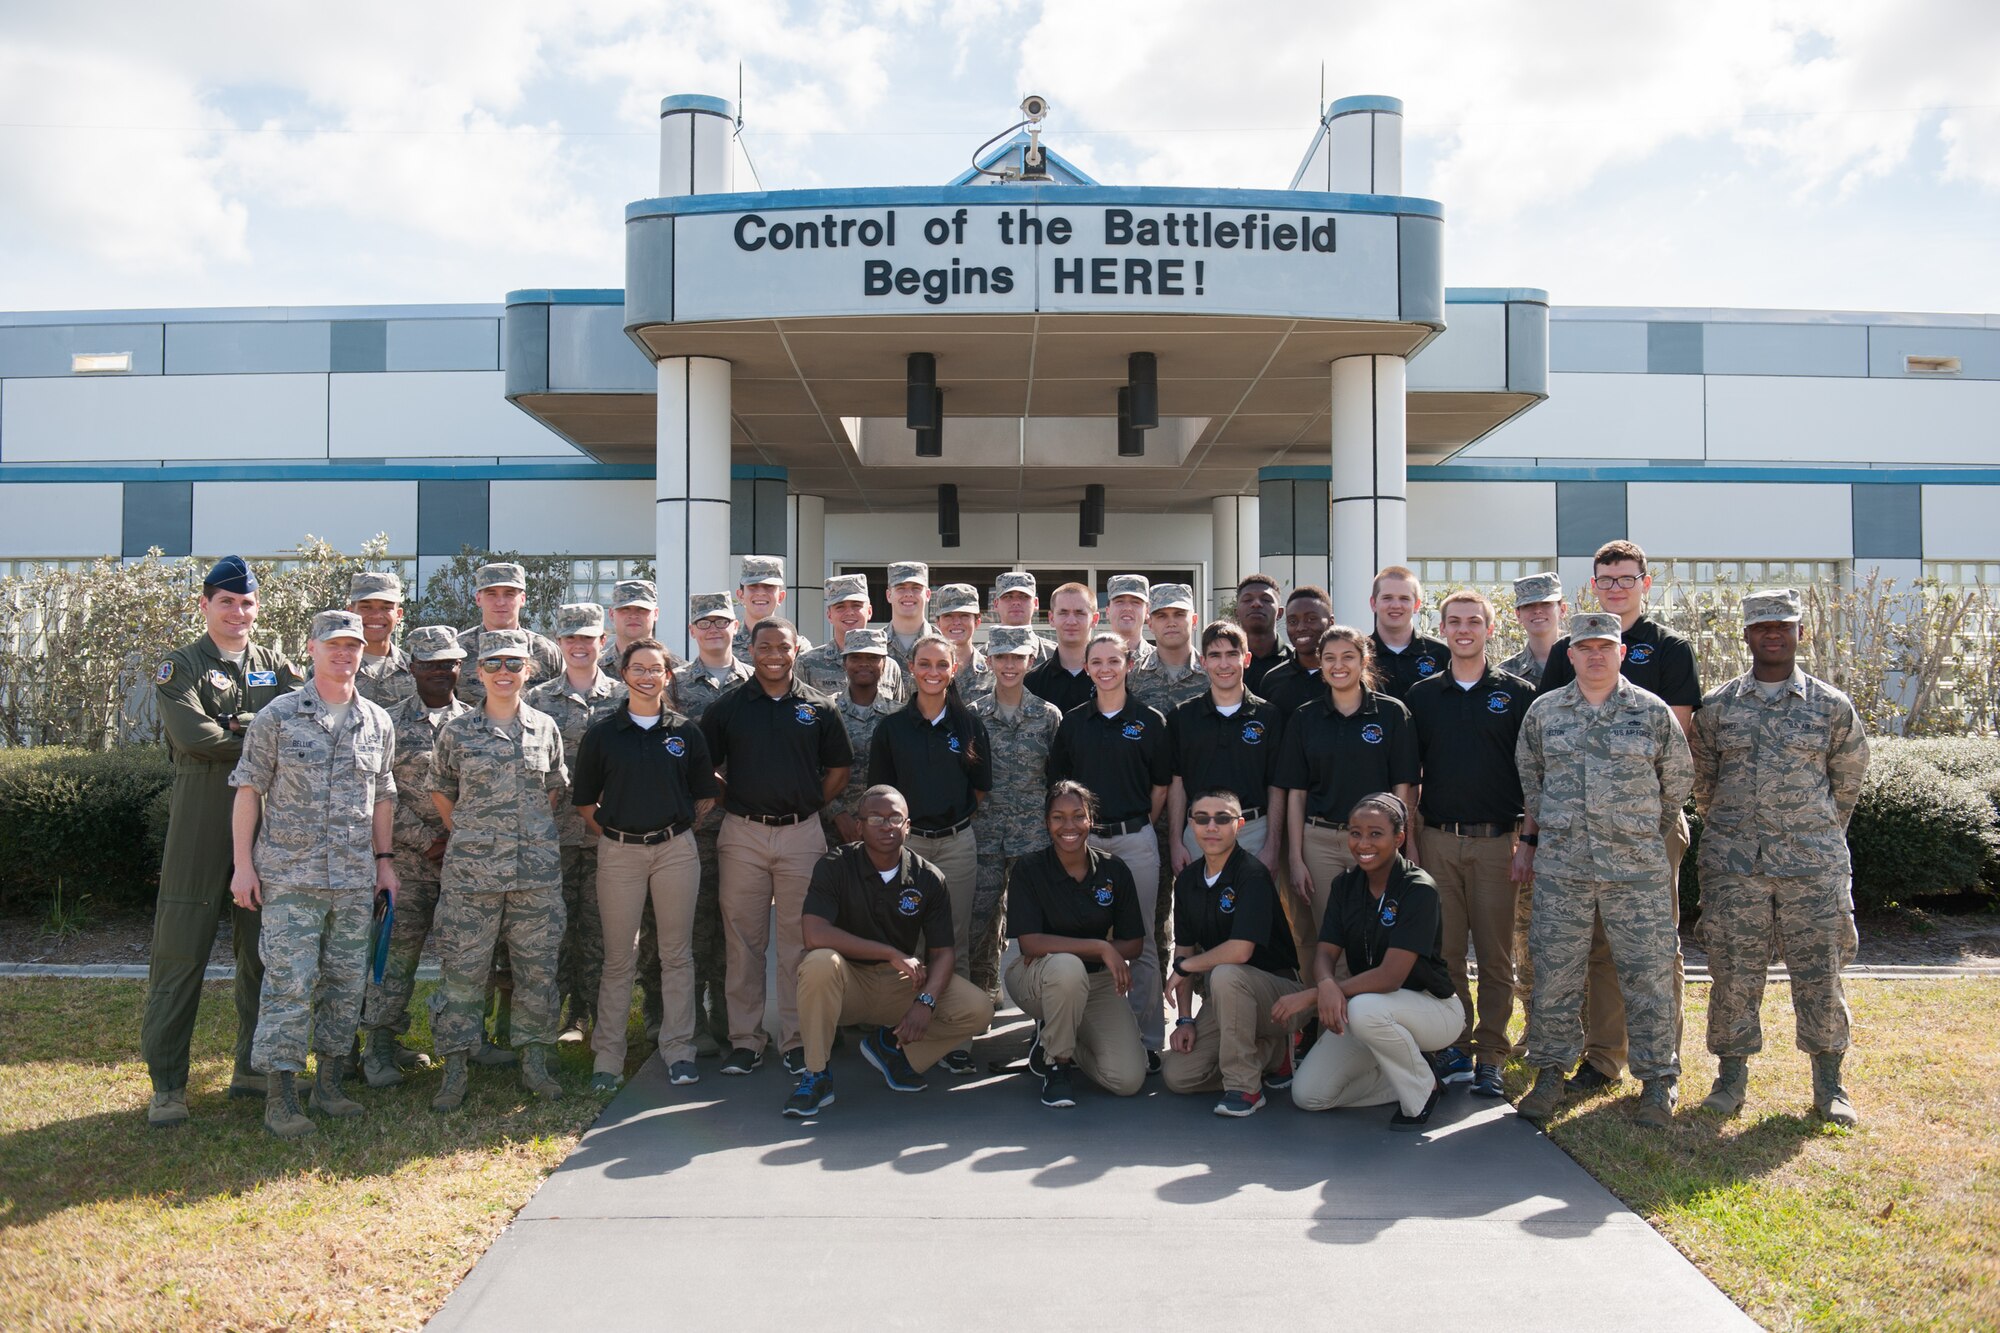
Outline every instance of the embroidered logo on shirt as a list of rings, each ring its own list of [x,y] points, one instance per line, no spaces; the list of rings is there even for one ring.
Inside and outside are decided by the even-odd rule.
[[[1232,886],[1224,886],[1219,893],[1218,902],[1218,910],[1224,914],[1232,914],[1236,903],[1236,893]]]
[[[1488,695],[1486,706],[1489,712],[1496,714],[1505,713],[1511,702],[1511,695],[1503,691],[1496,691]]]
[[[1141,720],[1135,719],[1126,722],[1121,729],[1121,736],[1128,740],[1137,740],[1141,738],[1145,729],[1145,723]]]
[[[1248,745],[1255,745],[1260,744],[1265,735],[1265,726],[1260,722],[1253,720],[1245,723],[1242,729],[1241,736],[1243,742]]]
[[[1437,669],[1435,659],[1428,655],[1424,655],[1415,659],[1415,666],[1418,673],[1422,676],[1434,674]]]
[[[817,713],[810,703],[799,703],[795,708],[794,715],[795,719],[800,725],[807,726],[815,725],[817,718]]]
[[[251,671],[246,674],[246,684],[251,687],[268,686],[274,686],[278,683],[275,671]]]
[[[1094,893],[1094,900],[1101,907],[1110,907],[1114,900],[1114,894],[1112,886],[1108,883],[1097,886]]]
[[[1640,643],[1629,646],[1628,659],[1633,665],[1645,665],[1655,656],[1655,645]]]
[[[174,661],[168,660],[160,662],[156,674],[156,684],[166,684],[172,679],[175,669]]]
[[[1363,726],[1360,733],[1361,739],[1366,743],[1373,745],[1381,744],[1385,735],[1384,729],[1378,724],[1371,723]]]
[[[955,733],[949,733],[947,739],[947,747],[952,753],[957,754],[961,752],[962,746],[959,736]]]
[[[228,674],[219,669],[212,669],[207,675],[207,681],[214,688],[219,690],[230,689],[232,682]]]
[[[915,889],[906,889],[900,893],[897,902],[897,909],[900,914],[907,916],[916,916],[921,909],[923,904],[923,896],[921,892]]]
[[[664,748],[669,755],[678,758],[685,755],[687,748],[685,741],[679,736],[669,736],[664,743]]]
[[[1385,898],[1381,905],[1378,918],[1381,924],[1386,927],[1392,927],[1396,922],[1398,915],[1398,901]]]

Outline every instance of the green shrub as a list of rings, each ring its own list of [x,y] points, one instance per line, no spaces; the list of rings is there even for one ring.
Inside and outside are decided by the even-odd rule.
[[[1984,785],[1986,780],[2000,773],[2000,739],[1973,737],[1954,737],[1950,738],[1888,739],[1871,742],[1871,752],[1874,757],[1907,756],[1925,762],[1948,776],[1969,779]]]
[[[40,910],[48,904],[60,879],[66,896],[88,895],[101,908],[148,906],[157,890],[160,846],[164,838],[164,804],[172,782],[171,764],[163,748],[147,746],[100,752],[58,748],[0,751],[0,908],[15,913]]]
[[[2000,855],[2000,824],[1996,824],[1995,807],[1982,786],[1964,778],[1950,776],[1905,747],[1882,747],[1873,757],[1848,835],[1854,866],[1854,892],[1857,908],[1878,908],[1920,897],[1977,891],[1988,885]]]

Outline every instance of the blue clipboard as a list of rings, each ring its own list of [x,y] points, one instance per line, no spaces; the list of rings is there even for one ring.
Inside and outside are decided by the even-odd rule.
[[[374,906],[370,952],[372,981],[379,986],[383,980],[393,928],[395,913],[393,897],[385,890],[377,890]]]

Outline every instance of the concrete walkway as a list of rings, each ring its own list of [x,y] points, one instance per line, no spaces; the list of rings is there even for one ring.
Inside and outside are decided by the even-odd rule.
[[[1158,1086],[1123,1102],[1080,1082],[1076,1109],[1048,1111],[1026,1072],[959,1079],[935,1070],[923,1095],[891,1094],[849,1043],[832,1061],[839,1101],[814,1122],[778,1114],[791,1083],[772,1060],[750,1077],[723,1078],[705,1061],[698,1086],[671,1088],[657,1059],[643,1068],[459,1287],[429,1327],[474,1332],[584,1328],[996,1329],[1247,1324],[1291,1327],[1531,1329],[1572,1321],[1579,1291],[1616,1288],[1619,1308],[1651,1333],[1755,1327],[1669,1244],[1509,1108],[1450,1091],[1424,1137],[1388,1133],[1388,1108],[1306,1115],[1284,1098],[1242,1122],[1212,1116],[1212,1097],[1175,1097]],[[1029,1027],[1017,1011],[977,1048],[980,1059],[1024,1055]]]

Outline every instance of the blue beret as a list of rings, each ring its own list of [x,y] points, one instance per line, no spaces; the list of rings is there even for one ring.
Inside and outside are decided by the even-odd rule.
[[[241,595],[253,593],[257,590],[258,580],[246,561],[238,555],[228,555],[218,561],[204,577],[204,586]]]

